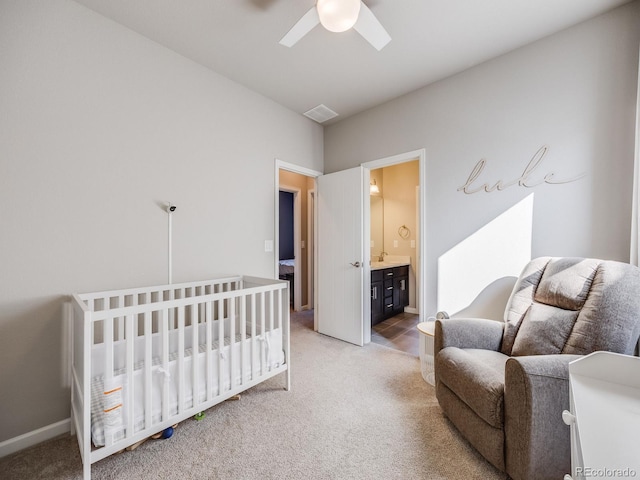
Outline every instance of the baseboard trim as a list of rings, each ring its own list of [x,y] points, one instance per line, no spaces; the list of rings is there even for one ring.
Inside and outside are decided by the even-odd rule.
[[[71,419],[69,418],[41,428],[18,436],[7,440],[0,443],[0,458],[7,456],[11,454],[35,445],[63,434],[70,432]]]
[[[415,314],[419,314],[419,313],[418,309],[411,307],[405,307],[404,310],[405,313]]]

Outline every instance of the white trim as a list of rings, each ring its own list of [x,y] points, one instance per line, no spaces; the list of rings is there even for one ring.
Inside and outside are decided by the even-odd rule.
[[[360,237],[363,258],[362,265],[363,274],[362,283],[363,289],[361,297],[362,304],[361,309],[363,317],[363,344],[367,344],[371,342],[371,284],[370,257],[370,251],[369,242],[371,229],[370,194],[370,170],[366,165],[361,165],[362,174],[361,183],[362,200],[361,217],[362,230]]]
[[[362,165],[370,170],[412,161],[417,159],[419,163],[419,217],[417,251],[417,268],[416,289],[417,301],[416,306],[418,310],[419,321],[424,321],[425,303],[426,267],[426,233],[426,169],[426,149],[421,149],[407,152],[363,163]],[[370,261],[370,249],[365,249],[365,264],[368,265]]]
[[[0,443],[0,458],[4,457],[58,436],[70,432],[71,419],[69,418],[18,436],[7,440]]]
[[[421,149],[399,154],[363,163],[362,165],[371,170],[403,163],[418,159],[420,162],[421,171],[422,171],[422,167],[427,166],[423,164],[426,158],[426,153],[425,148]]]
[[[308,310],[312,308],[315,302],[315,254],[315,201],[316,197],[315,192],[315,188],[307,190],[307,245],[306,243],[308,274],[307,282],[308,288],[307,298],[308,302],[307,305],[303,306],[303,310]]]
[[[308,168],[285,162],[276,158],[275,160],[276,164],[276,177],[279,182],[278,171],[281,169],[300,174],[305,176],[312,177],[317,177],[323,175],[323,172],[316,171]]]

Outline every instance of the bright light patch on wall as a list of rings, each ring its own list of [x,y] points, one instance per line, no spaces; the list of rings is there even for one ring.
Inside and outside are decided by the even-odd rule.
[[[482,303],[480,296],[494,292],[504,284],[507,278],[518,277],[523,268],[531,260],[532,229],[534,193],[513,206],[444,254],[438,260],[438,278],[437,309],[446,311],[452,316],[475,303]],[[499,307],[504,310],[504,304]]]

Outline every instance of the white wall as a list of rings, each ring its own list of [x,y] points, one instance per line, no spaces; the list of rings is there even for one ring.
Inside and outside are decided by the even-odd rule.
[[[365,162],[422,148],[427,151],[427,249],[426,315],[448,305],[437,305],[437,289],[452,287],[437,284],[437,267],[439,258],[534,192],[531,249],[529,256],[552,255],[589,256],[628,261],[629,247],[634,130],[640,31],[640,4],[635,2],[608,13],[326,128],[325,133],[325,172],[339,171]],[[545,144],[551,148],[530,179],[540,180],[550,171],[556,171],[556,179],[567,179],[586,172],[586,177],[572,183],[528,188],[516,185],[501,191],[465,194],[457,189],[465,183],[477,161],[487,159],[487,166],[474,185],[517,179],[534,155]],[[481,245],[474,263],[492,266]],[[522,265],[513,265],[509,270],[496,273],[495,280],[519,272]],[[522,233],[507,230],[493,236],[518,239]],[[476,285],[476,294],[481,292],[483,285]]]
[[[0,442],[69,417],[69,391],[65,383],[66,350],[61,306],[70,293],[165,283],[167,279],[167,215],[160,206],[167,200],[179,205],[173,219],[174,282],[208,278],[224,272],[272,276],[275,258],[264,252],[264,239],[274,239],[274,158],[323,171],[322,127],[68,0],[4,0],[0,6],[0,336]]]

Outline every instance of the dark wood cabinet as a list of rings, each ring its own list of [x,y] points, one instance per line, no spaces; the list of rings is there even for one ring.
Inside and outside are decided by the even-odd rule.
[[[372,325],[384,320],[384,298],[382,270],[376,270],[371,272],[371,315]]]
[[[371,318],[372,326],[386,319],[403,312],[405,306],[409,305],[408,274],[408,266],[397,267],[374,270],[371,273]]]

